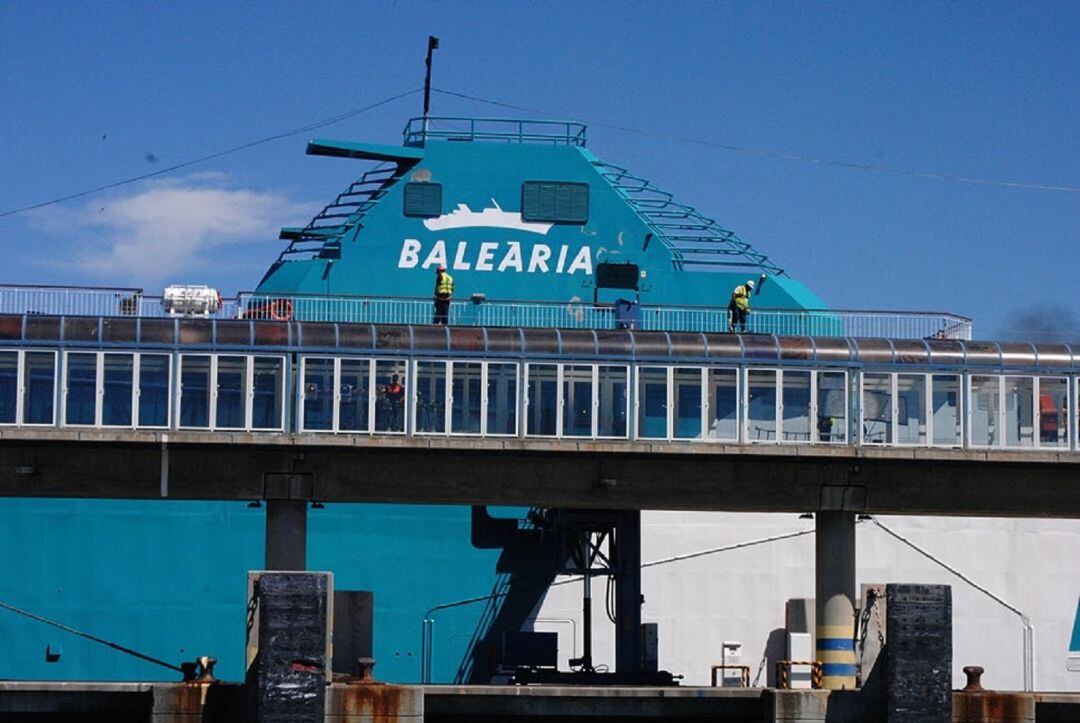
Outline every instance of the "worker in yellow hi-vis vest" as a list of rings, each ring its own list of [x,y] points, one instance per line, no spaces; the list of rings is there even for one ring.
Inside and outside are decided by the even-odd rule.
[[[447,272],[445,266],[439,265],[437,269],[434,296],[434,324],[448,324],[449,313],[454,287],[453,277]]]
[[[729,314],[729,332],[746,332],[747,320],[750,310],[750,303],[749,298],[755,287],[755,282],[751,279],[742,284],[736,286],[732,293],[728,308]]]

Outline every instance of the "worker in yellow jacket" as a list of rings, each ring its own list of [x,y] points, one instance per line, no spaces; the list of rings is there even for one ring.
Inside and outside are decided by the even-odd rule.
[[[437,266],[434,296],[434,324],[448,324],[449,313],[454,287],[453,277],[449,274],[444,265]]]
[[[750,311],[750,303],[749,298],[755,287],[755,281],[749,280],[742,284],[736,286],[732,293],[728,308],[729,314],[729,332],[746,332],[747,318]]]

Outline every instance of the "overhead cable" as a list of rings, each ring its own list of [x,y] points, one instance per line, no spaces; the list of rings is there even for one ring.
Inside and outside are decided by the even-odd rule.
[[[1024,690],[1030,692],[1035,690],[1035,629],[1030,617],[1022,611],[986,587],[978,583],[955,567],[944,561],[904,536],[883,524],[875,517],[870,517],[870,521],[884,532],[935,564],[943,568],[976,590],[1017,616],[1023,628],[1022,655]]]
[[[586,121],[590,125],[665,140],[698,145],[761,157],[768,157],[871,172],[986,186],[1067,193],[1080,193],[1080,187],[1060,185],[1020,182],[935,172],[918,171],[862,162],[855,162],[811,156],[797,153],[737,145],[686,136],[668,134],[621,125],[591,121]],[[552,113],[536,109],[443,89],[433,88],[437,92],[449,96],[509,109],[555,117]]]
[[[173,172],[178,170],[225,156],[273,141],[297,135],[328,126],[359,115],[379,107],[421,91],[422,89],[416,88],[341,114],[296,128],[278,133],[151,172],[127,178],[53,199],[18,208],[0,212],[0,218],[11,216],[28,211],[53,205]]]
[[[711,555],[804,536],[814,534],[814,529],[805,530],[787,533],[735,543],[642,563],[640,567],[644,569]],[[437,611],[507,597],[519,593],[540,589],[546,587],[556,587],[579,582],[583,579],[583,575],[572,575],[548,584],[524,586],[503,592],[477,596],[435,606],[426,611],[426,617]]]
[[[157,665],[179,672],[183,672],[182,668],[159,659],[139,652],[133,649],[103,639],[16,607],[0,600],[0,608],[6,609],[31,619],[57,628],[64,631],[106,646],[118,651]]]

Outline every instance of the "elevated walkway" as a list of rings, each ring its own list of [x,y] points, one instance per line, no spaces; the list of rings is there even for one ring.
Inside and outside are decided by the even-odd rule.
[[[652,509],[796,511],[824,508],[873,513],[1080,516],[1077,396],[1080,386],[1080,352],[1062,344],[1041,344],[556,329],[342,324],[235,320],[24,315],[0,315],[0,495],[258,499],[273,485],[299,485],[301,499]],[[451,472],[432,483],[431,464]],[[355,484],[355,469],[365,469],[365,485]]]

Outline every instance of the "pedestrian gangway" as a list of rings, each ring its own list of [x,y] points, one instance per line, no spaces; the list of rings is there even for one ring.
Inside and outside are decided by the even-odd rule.
[[[928,339],[881,339],[615,330],[286,322],[189,318],[145,318],[0,314],[0,427],[242,432],[258,435],[516,438],[546,440],[555,444],[592,440],[628,444],[661,442],[727,446],[898,447],[1076,452],[1080,350],[1067,345]]]

